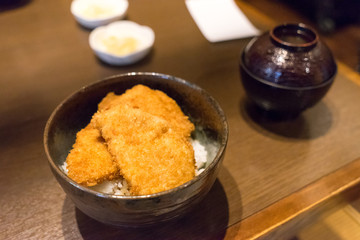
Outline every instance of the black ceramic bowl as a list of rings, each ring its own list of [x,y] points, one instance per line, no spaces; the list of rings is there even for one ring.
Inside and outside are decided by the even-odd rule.
[[[198,203],[208,192],[216,179],[224,155],[228,137],[228,125],[224,114],[218,103],[206,92],[197,86],[184,80],[172,76],[155,73],[130,73],[110,77],[84,87],[67,98],[54,110],[47,123],[44,135],[44,144],[51,170],[68,197],[75,203],[76,207],[89,216],[104,223],[121,226],[142,226],[167,220],[184,214]],[[143,84],[153,89],[161,90],[177,102],[185,114],[189,116],[196,126],[197,130],[206,136],[204,143],[212,153],[212,157],[208,159],[207,167],[202,173],[190,181],[176,188],[155,194],[139,196],[117,196],[98,192],[78,184],[72,180],[61,170],[61,166],[64,162],[75,140],[76,134],[79,130],[86,126],[97,109],[97,105],[106,94],[112,91],[119,95],[136,84]]]
[[[296,115],[302,111],[314,105],[322,99],[329,89],[332,84],[337,71],[337,67],[332,54],[329,49],[324,43],[320,41],[318,35],[314,30],[303,24],[285,24],[276,27],[269,32],[267,32],[258,37],[252,39],[242,52],[240,60],[240,68],[241,78],[244,88],[249,99],[262,109],[283,114]]]

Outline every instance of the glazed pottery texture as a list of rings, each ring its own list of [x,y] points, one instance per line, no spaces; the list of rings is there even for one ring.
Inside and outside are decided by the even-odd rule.
[[[310,28],[302,24],[284,24],[276,27],[269,32],[251,40],[242,53],[240,63],[241,78],[248,97],[257,105],[266,110],[287,113],[298,113],[315,104],[326,94],[332,84],[337,71],[337,67],[331,52],[327,46],[320,40],[316,32]]]
[[[197,86],[184,80],[172,76],[154,73],[129,73],[111,77],[84,87],[63,101],[54,111],[48,121],[45,129],[44,138],[45,149],[52,172],[67,195],[75,204],[77,208],[89,216],[103,223],[120,226],[143,226],[168,220],[184,214],[202,200],[211,188],[216,178],[223,159],[228,137],[228,125],[224,114],[218,103],[206,92]],[[208,141],[215,143],[216,147],[216,152],[203,173],[186,183],[173,189],[155,194],[139,196],[118,196],[97,192],[78,184],[66,176],[60,167],[64,162],[75,140],[77,132],[88,124],[92,116],[97,110],[97,105],[106,94],[112,91],[119,95],[136,84],[143,84],[151,88],[161,90],[177,102],[185,114],[189,116],[196,126],[202,128]]]

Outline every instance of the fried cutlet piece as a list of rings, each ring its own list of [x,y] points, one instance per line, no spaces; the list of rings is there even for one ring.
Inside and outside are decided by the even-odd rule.
[[[111,180],[117,178],[119,175],[119,171],[116,164],[113,160],[112,156],[107,149],[104,139],[100,136],[100,131],[89,124],[89,125],[77,133],[76,141],[66,160],[68,173],[69,177],[78,183],[87,186],[93,186],[105,180]]]
[[[187,116],[183,113],[181,109],[176,102],[162,91],[150,89],[149,87],[139,84],[128,90],[124,94],[120,95],[116,95],[112,92],[107,95],[99,104],[99,110],[109,109],[113,106],[122,105],[128,105],[134,108],[138,108],[143,111],[162,118],[170,123],[172,128],[176,131],[181,132],[184,136],[189,137],[191,133],[195,128],[193,124],[189,120]]]
[[[170,124],[166,120],[143,111],[126,105],[118,105],[102,111],[98,111],[93,117],[92,121],[100,131],[107,143],[108,149],[113,156],[118,165],[121,174],[130,185],[130,190],[132,195],[144,195],[164,191],[178,186],[190,180],[194,177],[195,170],[194,157],[194,151],[187,137],[180,134],[172,129]]]

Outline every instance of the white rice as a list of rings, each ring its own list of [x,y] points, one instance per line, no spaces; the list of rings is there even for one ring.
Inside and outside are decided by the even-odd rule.
[[[89,187],[93,190],[100,192],[109,194],[125,196],[129,196],[131,194],[130,193],[129,187],[127,181],[123,178],[119,179],[118,179],[111,181],[105,181],[92,187]]]
[[[197,140],[199,139],[191,139],[191,143],[194,149],[195,157],[195,175],[197,176],[203,172],[207,166],[208,160],[210,161],[214,158],[213,153],[215,149],[215,145],[211,143],[204,145],[202,139]],[[129,187],[127,181],[123,178],[111,181],[105,181],[100,184],[90,187],[90,189],[103,193],[123,196],[129,196],[130,194]],[[67,165],[65,161],[64,164],[60,167],[64,172],[64,173],[68,174]]]
[[[203,146],[199,140],[193,140],[192,138],[191,143],[194,149],[195,157],[195,175],[197,176],[204,171],[206,166],[207,160],[207,151],[204,145]]]
[[[67,176],[68,174],[67,164],[66,160],[63,164],[63,165],[60,166],[60,168]]]

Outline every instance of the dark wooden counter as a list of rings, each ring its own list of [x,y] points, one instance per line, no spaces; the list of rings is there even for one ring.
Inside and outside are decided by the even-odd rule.
[[[358,186],[360,181],[360,103],[360,77],[349,67],[338,60],[339,71],[334,84],[327,96],[318,104],[295,119],[286,121],[274,121],[254,110],[246,101],[238,71],[238,60],[241,51],[249,39],[236,40],[222,43],[209,43],[201,34],[187,10],[183,0],[130,1],[128,19],[152,27],[156,35],[154,48],[150,55],[138,63],[127,67],[113,67],[100,62],[93,54],[88,43],[89,31],[79,26],[70,13],[70,0],[60,1],[33,0],[15,8],[0,8],[0,196],[0,239],[194,239],[249,238],[265,236],[291,220],[319,206],[326,201]],[[84,85],[112,75],[132,71],[150,71],[174,75],[198,84],[216,98],[226,113],[230,128],[229,142],[222,169],[214,186],[207,197],[196,210],[184,217],[149,229],[135,229],[113,228],[99,223],[80,212],[66,196],[50,172],[43,147],[43,132],[46,121],[54,108],[67,96]],[[249,3],[237,2],[243,11],[258,28],[266,30],[277,23]]]

